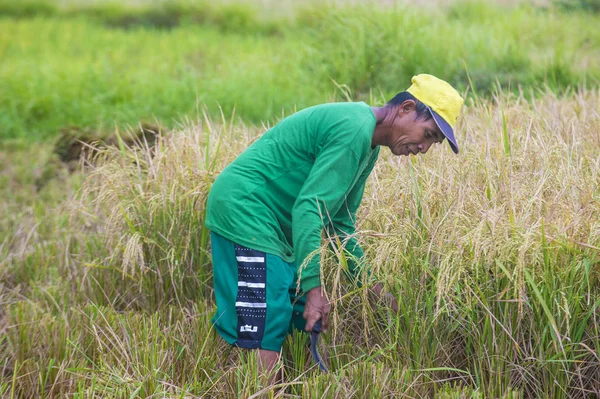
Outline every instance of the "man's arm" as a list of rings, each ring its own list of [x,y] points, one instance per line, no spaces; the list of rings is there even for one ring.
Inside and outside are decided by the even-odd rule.
[[[337,214],[349,192],[357,170],[359,166],[359,159],[350,149],[343,145],[332,144],[323,149],[315,161],[310,173],[301,190],[292,209],[292,235],[296,261],[299,268],[299,272],[301,289],[306,292],[321,285],[320,276],[320,257],[318,250],[321,244],[321,233],[331,215]]]
[[[369,284],[375,281],[371,273],[371,265],[364,260],[364,254],[362,249],[355,234],[356,230],[355,225],[357,211],[363,198],[366,181],[374,166],[375,158],[361,175],[360,179],[347,196],[346,201],[327,226],[327,230],[330,240],[330,247],[337,246],[338,240],[342,244],[341,248],[332,248],[338,253],[342,250],[347,263],[348,269],[343,271],[359,288],[365,283]],[[384,299],[393,310],[395,312],[399,311],[396,299],[389,293],[384,293],[381,284],[377,283],[372,287],[372,292],[378,301]]]
[[[355,186],[351,190],[342,206],[326,226],[328,236],[330,240],[330,245],[336,253],[342,252],[347,262],[348,268],[344,271],[348,277],[360,287],[363,281],[364,272],[369,280],[371,275],[370,264],[363,262],[364,253],[355,234],[356,230],[355,226],[356,214],[362,200],[366,183],[366,180],[372,169],[373,165],[369,165],[361,175],[359,180]],[[338,249],[338,239],[342,246]]]
[[[333,142],[324,147],[315,160],[312,169],[301,190],[292,209],[292,236],[296,260],[299,270],[300,286],[307,296],[304,316],[307,321],[306,330],[311,331],[315,323],[321,318],[323,332],[327,332],[329,321],[329,302],[325,297],[321,286],[320,269],[320,255],[318,251],[321,245],[321,234],[329,215],[336,214],[342,205],[347,194],[350,190],[360,163],[359,158],[353,151],[344,144]]]

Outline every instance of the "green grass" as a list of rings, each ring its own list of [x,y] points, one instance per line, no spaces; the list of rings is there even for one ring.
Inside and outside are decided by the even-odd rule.
[[[1,122],[0,139],[53,140],[66,127],[89,128],[104,136],[120,127],[151,121],[172,129],[183,117],[197,118],[199,108],[207,107],[213,116],[234,114],[246,122],[273,121],[297,108],[350,96],[358,100],[389,98],[407,87],[412,75],[427,71],[448,80],[463,91],[472,83],[469,92],[488,97],[498,85],[511,90],[549,87],[561,91],[570,86],[594,85],[600,77],[600,60],[595,49],[600,43],[594,15],[528,7],[506,8],[478,2],[459,3],[440,9],[395,6],[297,7],[294,12],[278,13],[250,4],[209,5],[205,3],[169,2],[137,7],[102,3],[60,6],[48,1],[37,7],[5,1],[0,3],[0,26],[6,35],[0,46],[0,78],[4,89],[0,91]]]

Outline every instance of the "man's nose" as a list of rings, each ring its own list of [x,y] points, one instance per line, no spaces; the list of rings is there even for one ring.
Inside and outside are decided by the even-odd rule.
[[[425,154],[428,150],[430,148],[431,144],[422,144],[418,145],[419,152]]]

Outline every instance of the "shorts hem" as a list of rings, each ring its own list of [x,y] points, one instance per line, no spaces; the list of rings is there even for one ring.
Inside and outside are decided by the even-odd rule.
[[[281,351],[283,344],[278,347],[264,344],[260,342],[252,341],[234,340],[226,338],[217,330],[217,332],[222,339],[232,346],[237,347],[244,349],[260,349],[273,351],[277,352]]]
[[[273,351],[280,352],[283,345],[283,341],[278,347],[263,343],[259,341],[233,339],[224,335],[215,324],[215,330],[220,337],[226,342],[230,345],[244,349],[260,349]]]
[[[269,346],[271,345],[267,345],[261,344],[259,349],[272,351],[276,352],[280,352],[282,348],[282,345],[280,345],[277,349],[274,347]]]

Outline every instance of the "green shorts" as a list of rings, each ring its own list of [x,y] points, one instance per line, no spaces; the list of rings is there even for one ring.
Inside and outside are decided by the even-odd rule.
[[[297,292],[297,271],[294,263],[284,262],[280,257],[245,247],[235,243],[211,231],[213,278],[217,309],[212,321],[218,334],[230,344],[247,349],[262,349],[279,351],[287,334],[292,332],[294,328],[303,331],[305,326],[303,315],[306,298],[302,292]]]

